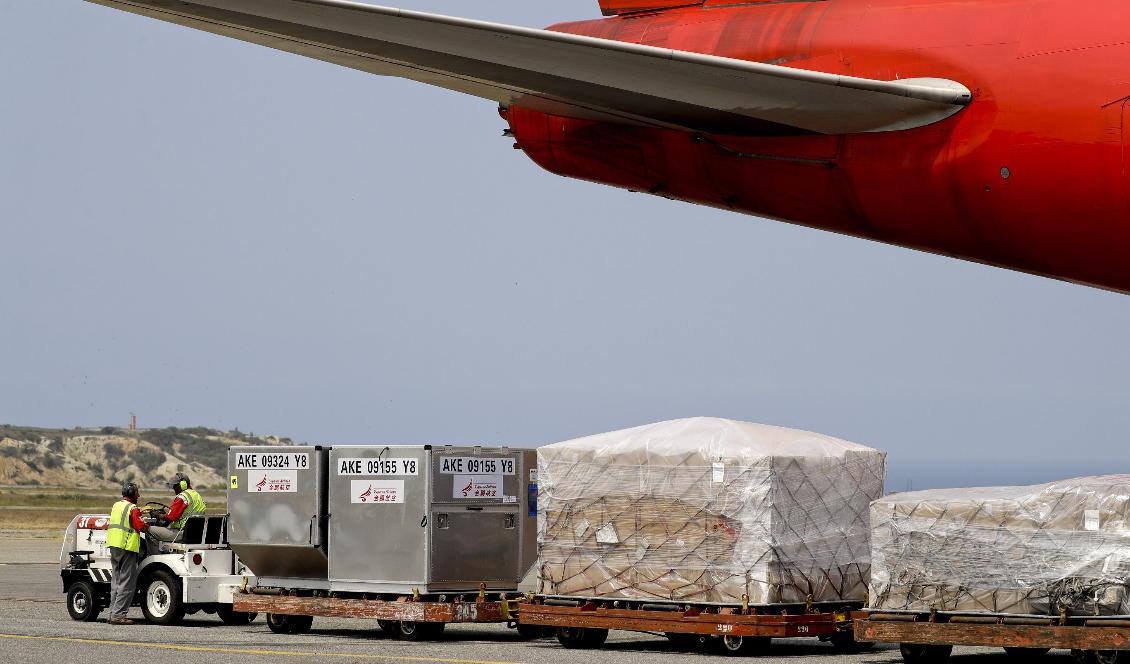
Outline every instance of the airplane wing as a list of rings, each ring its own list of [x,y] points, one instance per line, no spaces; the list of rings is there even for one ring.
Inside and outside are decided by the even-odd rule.
[[[87,0],[103,5],[376,74],[402,77],[496,101],[503,106],[515,104],[560,115],[732,135],[831,134],[901,130],[931,124],[956,113],[972,100],[970,91],[959,83],[942,79],[871,80],[575,35],[369,5],[346,0]]]

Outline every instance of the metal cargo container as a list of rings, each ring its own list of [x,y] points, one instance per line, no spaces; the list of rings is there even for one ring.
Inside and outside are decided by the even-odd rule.
[[[313,446],[278,447],[274,446],[246,446],[229,448],[228,529],[229,544],[239,557],[257,576],[260,585],[299,588],[323,589],[328,587],[325,527],[327,484],[327,449]]]
[[[329,589],[338,592],[404,593],[477,590],[482,582],[491,590],[514,590],[536,559],[536,452],[503,448],[408,446],[338,446],[330,451],[329,494]]]

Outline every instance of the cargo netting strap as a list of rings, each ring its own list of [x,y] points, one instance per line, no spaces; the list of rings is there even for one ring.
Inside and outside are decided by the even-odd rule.
[[[723,459],[707,464],[698,453],[635,464],[539,455],[539,590],[544,594],[657,601],[741,604],[745,595],[751,604],[863,601],[870,572],[868,504],[882,494],[884,456],[871,449],[866,452],[849,451],[841,457],[768,456],[747,464]]]
[[[873,563],[870,606],[887,610],[977,612],[1058,616],[1063,611],[1076,615],[1130,615],[1130,476],[1121,475],[1078,479],[1037,486],[939,490],[890,495],[874,503],[872,510],[873,540]]]

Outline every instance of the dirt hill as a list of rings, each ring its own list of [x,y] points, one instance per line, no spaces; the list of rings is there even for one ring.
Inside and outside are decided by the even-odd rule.
[[[32,486],[97,487],[132,479],[144,487],[162,486],[177,471],[188,473],[197,488],[226,488],[227,448],[232,445],[291,445],[291,439],[269,436],[254,436],[237,431],[221,432],[201,427],[152,429],[130,431],[109,427],[98,429],[45,429],[0,425],[0,485]]]

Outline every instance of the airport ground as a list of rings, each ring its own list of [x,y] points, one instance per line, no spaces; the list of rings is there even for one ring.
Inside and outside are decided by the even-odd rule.
[[[130,626],[110,626],[104,622],[82,623],[71,621],[65,607],[57,564],[60,541],[52,537],[20,538],[0,532],[0,661],[26,664],[115,661],[238,663],[265,662],[419,662],[496,664],[530,662],[545,664],[598,661],[629,664],[691,664],[714,656],[677,651],[663,636],[613,632],[601,651],[568,651],[559,646],[554,639],[525,642],[504,626],[450,626],[440,642],[408,643],[387,638],[372,621],[344,619],[316,619],[311,633],[296,636],[272,634],[261,617],[249,626],[224,626],[219,620],[202,614],[188,617],[182,627],[160,627],[141,623]],[[810,640],[783,640],[775,643],[769,655],[750,659],[808,664],[882,664],[902,661],[897,650],[887,647],[856,655],[835,655],[830,645]],[[983,664],[1011,662],[1000,650],[965,648],[955,651],[954,664]],[[1068,652],[1059,650],[1045,660],[1050,664],[1071,662]],[[140,610],[135,608],[130,616],[140,619]]]

